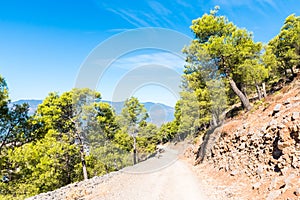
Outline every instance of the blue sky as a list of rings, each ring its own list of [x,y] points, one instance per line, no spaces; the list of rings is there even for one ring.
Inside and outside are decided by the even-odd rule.
[[[225,15],[238,26],[246,28],[253,32],[255,41],[267,42],[278,33],[285,18],[290,14],[300,15],[300,4],[299,0],[199,0],[190,1],[178,0],[151,1],[135,0],[128,1],[120,0],[31,0],[12,0],[8,1],[0,0],[0,74],[6,78],[10,92],[10,96],[13,101],[21,99],[44,99],[50,91],[64,92],[69,90],[75,86],[77,77],[82,65],[91,52],[100,44],[117,34],[133,29],[147,27],[156,27],[167,28],[184,34],[192,38],[193,36],[189,28],[193,19],[200,17],[216,5],[220,6],[220,14]],[[99,80],[97,88],[102,94],[103,99],[109,100],[113,99],[115,86],[131,71],[138,66],[157,64],[168,67],[180,74],[183,68],[183,59],[164,50],[150,49],[129,52],[115,59]],[[171,91],[154,83],[154,84],[143,85],[131,93],[137,96],[143,101],[151,101],[164,103],[173,106],[177,98]],[[110,48],[114,49],[120,48],[121,44]]]

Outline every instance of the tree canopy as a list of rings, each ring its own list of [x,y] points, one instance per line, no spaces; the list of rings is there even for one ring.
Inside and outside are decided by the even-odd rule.
[[[278,35],[273,38],[269,43],[269,47],[271,51],[275,57],[277,65],[277,69],[280,73],[284,73],[287,78],[289,73],[288,71],[289,69],[292,76],[295,76],[294,68],[300,66],[300,17],[293,14],[287,17]]]
[[[185,73],[190,75],[194,73],[197,77],[201,76],[204,80],[225,78],[229,83],[230,87],[239,98],[246,109],[250,111],[251,107],[249,100],[243,91],[243,85],[245,77],[241,75],[241,67],[251,68],[247,71],[251,71],[253,65],[247,65],[247,62],[253,61],[259,58],[262,47],[261,43],[254,42],[252,35],[245,29],[241,29],[236,26],[225,17],[217,15],[217,10],[215,9],[208,14],[204,14],[202,17],[192,21],[191,29],[195,35],[195,38],[189,46],[184,48],[183,52],[187,55],[186,61],[187,61],[186,69]]]

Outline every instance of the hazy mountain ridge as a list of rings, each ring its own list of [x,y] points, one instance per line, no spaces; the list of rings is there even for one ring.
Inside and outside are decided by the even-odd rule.
[[[162,123],[172,121],[174,118],[174,108],[161,103],[147,102],[142,102],[142,103],[145,107],[150,115],[150,119],[147,120],[157,125],[161,125]],[[23,99],[10,103],[13,104],[20,104],[27,103],[29,106],[29,114],[32,115],[37,110],[39,103],[40,105],[43,101],[44,100],[39,100]],[[102,100],[102,102],[109,103],[114,109],[117,114],[120,114],[124,104],[124,102],[113,102],[105,100]]]
[[[29,114],[31,115],[35,114],[34,113],[37,109],[39,104],[40,104],[44,101],[42,100],[37,100],[30,99],[26,100],[20,100],[12,102],[10,105],[17,104],[22,104],[27,103],[29,106]]]

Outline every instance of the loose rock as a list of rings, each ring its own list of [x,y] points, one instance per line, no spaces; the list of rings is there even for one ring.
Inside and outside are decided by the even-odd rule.
[[[293,121],[297,119],[299,119],[300,115],[299,112],[293,112],[292,115],[292,119]]]
[[[294,193],[296,196],[300,196],[300,188],[297,188]]]
[[[271,191],[267,197],[266,200],[274,200],[281,195],[281,190],[273,190],[275,191]]]
[[[280,110],[282,105],[281,104],[278,104],[274,107],[273,112],[273,116],[276,112],[277,114]]]

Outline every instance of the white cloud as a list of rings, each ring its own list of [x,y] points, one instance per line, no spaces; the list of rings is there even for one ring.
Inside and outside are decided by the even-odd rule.
[[[146,26],[150,26],[150,25],[147,21],[142,19],[137,12],[133,11],[129,11],[122,9],[117,9],[107,8],[107,10],[112,12],[118,15],[131,24],[137,27]]]
[[[275,0],[258,0],[256,1],[264,6],[270,6],[278,12],[281,12],[279,8],[275,2],[273,1]]]
[[[213,0],[213,4],[219,5],[232,6],[237,6],[246,5],[250,5],[248,4],[252,1],[250,0]]]
[[[192,8],[194,7],[185,1],[181,0],[176,0],[177,4],[178,4],[187,8]]]
[[[149,5],[156,13],[162,15],[166,15],[164,16],[172,14],[172,11],[171,11],[163,6],[163,5],[158,2],[154,1],[150,1],[149,4]]]
[[[266,16],[268,15],[265,10],[265,8],[270,7],[277,11],[277,12],[281,12],[274,0],[212,0],[213,4],[218,5],[220,5],[221,9],[224,7],[226,7],[230,12],[234,12],[234,7],[237,7],[244,6],[253,11],[261,14],[262,15]]]
[[[123,101],[131,95],[137,96],[141,101],[149,101],[160,102],[169,105],[174,106],[178,96],[180,82],[183,69],[185,63],[184,59],[171,53],[161,51],[155,52],[147,52],[134,52],[123,56],[113,62],[105,72],[99,81],[98,88],[104,99],[109,99],[115,101]]]
[[[274,0],[213,0],[213,3],[217,5],[222,5],[231,7],[242,6],[246,6],[251,9],[254,10],[258,9],[258,5],[266,6],[270,6],[274,8],[275,9],[277,9],[277,5],[274,2]]]
[[[150,1],[150,2],[146,4],[147,11],[146,13],[145,8],[141,9],[141,10],[121,8],[122,7],[113,7],[107,4],[102,4],[102,5],[106,10],[115,14],[119,16],[126,21],[132,25],[138,28],[139,27],[148,27],[152,26],[163,27],[167,27],[174,28],[175,24],[170,20],[169,21],[169,16],[173,14],[171,10],[167,8],[162,4],[156,1]]]
[[[257,2],[262,2],[268,4],[273,7],[276,7],[276,3],[275,5],[274,0],[261,0]]]
[[[117,28],[115,29],[110,29],[106,31],[111,32],[122,32],[127,31],[132,29],[124,28]]]
[[[154,64],[152,65],[159,65],[171,68],[177,70],[182,70],[184,66],[185,63],[184,58],[182,58],[176,55],[166,52],[156,52],[158,53],[143,54],[131,56],[125,56],[121,58],[116,60],[112,65],[112,67],[116,67],[128,70],[131,69],[138,67]]]

